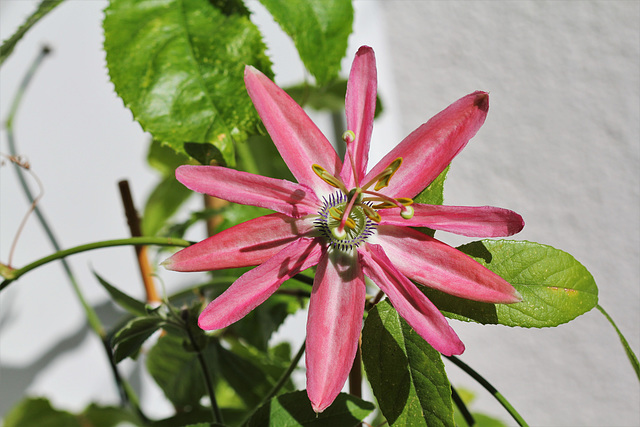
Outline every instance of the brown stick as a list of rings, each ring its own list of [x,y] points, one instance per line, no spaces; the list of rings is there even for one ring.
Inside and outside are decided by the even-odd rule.
[[[146,293],[147,302],[151,304],[160,302],[161,300],[156,290],[155,284],[152,277],[152,270],[148,259],[147,246],[135,246],[139,268]],[[134,205],[128,181],[123,179],[118,184],[130,232],[132,237],[138,237],[142,236],[139,217]]]
[[[349,393],[352,395],[360,398],[362,395],[362,361],[360,343],[359,341],[357,350],[353,364],[351,370],[349,374]]]
[[[224,207],[230,203],[228,201],[207,195],[204,195],[204,205],[206,209],[212,209],[216,210]],[[208,219],[206,223],[207,227],[207,236],[213,236],[216,232],[218,226],[222,223],[223,219],[222,215],[214,215]]]

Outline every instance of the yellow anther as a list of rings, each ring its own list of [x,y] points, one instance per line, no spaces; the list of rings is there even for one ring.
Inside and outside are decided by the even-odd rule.
[[[316,164],[312,164],[312,169],[317,176],[327,183],[333,187],[341,190],[346,193],[346,188],[342,182],[339,179],[332,175],[322,167]]]
[[[381,217],[380,216],[375,209],[367,205],[362,204],[364,205],[360,205],[364,212],[367,217],[373,221],[377,223],[381,221]]]
[[[349,130],[348,130],[343,133],[342,138],[345,142],[345,143],[349,144],[355,141],[355,134],[353,131]]]
[[[329,215],[334,219],[340,221],[344,212],[336,207],[333,207],[329,209]]]
[[[410,198],[396,198],[395,200],[401,204],[405,206],[409,206],[409,205],[413,204],[413,200]]]
[[[373,190],[377,191],[389,185],[389,181],[402,164],[403,160],[401,157],[394,160],[378,177],[377,181]]]
[[[353,230],[356,228],[356,224],[354,220],[352,218],[348,217],[345,222],[345,226]]]

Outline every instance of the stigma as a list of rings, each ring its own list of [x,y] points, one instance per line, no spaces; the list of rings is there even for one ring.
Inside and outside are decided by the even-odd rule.
[[[312,165],[312,169],[317,176],[331,186],[339,190],[323,200],[323,205],[318,214],[318,218],[315,222],[316,227],[328,240],[332,247],[342,250],[349,250],[357,247],[373,234],[377,225],[382,220],[377,210],[384,209],[399,208],[399,215],[407,220],[413,217],[414,209],[410,206],[414,201],[410,198],[393,198],[379,192],[381,189],[388,186],[392,177],[401,166],[403,161],[400,157],[391,162],[384,170],[362,186],[357,175],[354,161],[348,149],[346,155],[348,156],[357,186],[349,190],[341,179],[329,173],[325,168],[316,164]],[[343,140],[349,145],[355,141],[355,133],[349,129],[343,135]]]

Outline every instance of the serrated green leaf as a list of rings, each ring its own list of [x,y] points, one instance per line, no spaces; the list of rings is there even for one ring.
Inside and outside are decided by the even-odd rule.
[[[523,302],[511,304],[488,304],[458,298],[424,287],[419,287],[446,316],[465,321],[472,321],[484,324],[500,324],[508,326],[535,327],[552,327],[568,322],[594,308],[598,300],[598,291],[595,281],[589,271],[571,255],[547,245],[524,241],[500,240],[481,240],[464,245],[458,248],[511,283],[523,297]]]
[[[331,406],[321,413],[317,414],[312,410],[306,391],[297,391],[278,396],[272,399],[260,408],[251,418],[248,422],[247,427],[259,427],[272,426],[285,427],[308,426],[318,427],[351,426],[357,425],[368,415],[373,411],[375,405],[350,395],[340,393]]]
[[[187,200],[195,193],[176,180],[172,174],[164,178],[154,189],[147,200],[145,206],[142,221],[142,231],[145,236],[155,236],[166,226],[168,221],[178,210],[182,204]]]
[[[166,397],[178,408],[192,407],[198,403],[201,397],[205,395],[206,390],[201,367],[199,363],[197,353],[186,350],[183,338],[172,334],[167,334],[158,339],[157,343],[149,351],[146,363],[147,369],[156,382],[163,391]],[[203,355],[208,364],[212,382],[214,382],[214,372],[218,372],[217,347],[211,343],[203,349]]]
[[[146,316],[146,304],[131,297],[110,284],[94,271],[93,273],[99,282],[107,291],[113,300],[115,302],[130,313],[137,316]]]
[[[16,45],[31,27],[36,24],[39,20],[43,18],[64,0],[42,0],[37,8],[17,30],[12,36],[4,41],[0,47],[0,64],[1,66],[13,51]]]
[[[350,0],[325,0],[321,1],[307,0],[260,0],[287,34],[292,38],[302,61],[311,74],[315,77],[318,86],[323,86],[337,77],[341,67],[340,62],[346,52],[348,38],[352,31],[353,15],[353,8]]]
[[[239,1],[211,2],[203,0],[112,0],[105,11],[104,27],[105,33],[104,45],[110,76],[117,92],[145,130],[151,133],[154,138],[167,144],[180,153],[185,154],[183,142],[211,143],[218,148],[229,166],[235,166],[234,142],[243,140],[255,133],[259,119],[244,87],[243,74],[245,64],[250,64],[270,75],[270,62],[265,53],[265,47],[260,34]]]
[[[439,353],[414,332],[385,299],[370,311],[365,322],[362,335],[362,357],[367,376],[381,411],[391,426],[454,426],[451,396],[451,388]]]
[[[137,353],[144,342],[156,331],[163,325],[164,320],[158,317],[137,317],[128,322],[125,327],[116,333],[111,343],[114,348],[114,360],[117,364],[124,359]]]

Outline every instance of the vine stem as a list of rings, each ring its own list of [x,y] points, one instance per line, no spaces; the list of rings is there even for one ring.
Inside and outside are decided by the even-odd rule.
[[[636,375],[640,382],[640,365],[637,357],[629,345],[626,339],[616,324],[607,312],[599,304],[595,306],[601,313],[606,318],[616,331],[623,346],[630,363],[635,371]]]
[[[186,247],[193,243],[182,239],[157,237],[136,237],[130,238],[101,241],[81,245],[65,250],[60,250],[50,255],[37,260],[19,269],[12,269],[3,272],[5,279],[0,285],[0,292],[4,289],[11,283],[30,271],[50,262],[62,259],[68,256],[92,250],[111,247],[137,245],[173,246]]]
[[[481,385],[490,393],[491,393],[494,397],[507,411],[518,424],[519,426],[528,427],[528,425],[522,417],[501,393],[496,388],[477,372],[458,358],[454,356],[446,356],[448,360],[449,360],[478,382]]]
[[[455,388],[451,385],[452,399],[453,401],[458,408],[465,421],[469,427],[472,427],[476,425],[476,422],[473,416],[460,396]]]
[[[203,351],[198,344],[191,331],[188,319],[189,314],[188,310],[182,310],[182,318],[186,332],[189,338],[191,344],[196,351],[198,360],[202,371],[206,387],[210,398],[212,415],[213,417],[213,422],[223,424],[223,419],[222,414],[218,405],[213,386],[209,369],[203,354]]]

